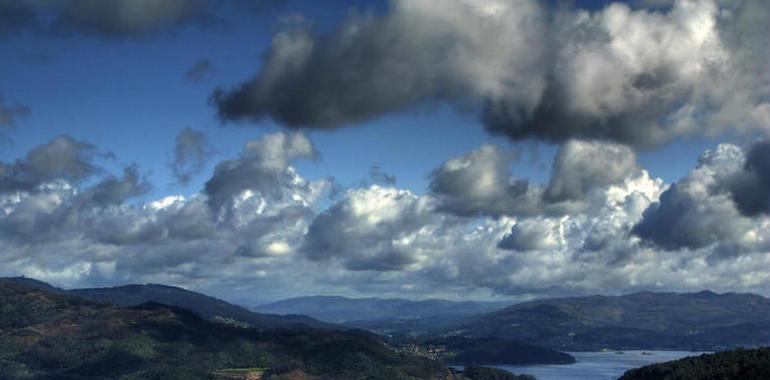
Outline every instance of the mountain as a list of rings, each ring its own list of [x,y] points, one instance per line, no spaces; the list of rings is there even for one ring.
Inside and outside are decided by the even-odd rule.
[[[435,317],[464,316],[489,312],[500,309],[511,304],[500,302],[474,302],[470,301],[460,302],[441,300],[431,300],[415,301],[403,299],[363,298],[358,299],[335,296],[310,296],[283,300],[272,303],[256,306],[254,310],[260,312],[279,314],[298,314],[307,315],[320,320],[332,323],[345,323],[369,321],[404,320],[415,320]]]
[[[452,314],[418,318],[385,318],[370,320],[359,320],[342,323],[342,326],[367,330],[382,335],[387,336],[396,341],[401,341],[424,337],[430,337],[443,332],[450,328],[472,321],[479,316],[476,314],[471,314],[451,315]]]
[[[261,314],[250,311],[242,307],[230,304],[222,300],[199,293],[172,286],[151,284],[147,285],[131,285],[115,287],[82,289],[71,289],[68,293],[95,301],[106,302],[118,307],[129,307],[151,302],[180,307],[194,312],[201,317],[208,320],[228,321],[232,323],[245,323],[253,327],[264,328],[289,327],[303,326],[316,328],[339,329],[340,327],[325,323],[306,316],[298,315],[280,315]]]
[[[565,350],[632,349],[660,349],[711,350],[744,346],[760,346],[770,343],[770,300],[758,295],[729,293],[721,294],[706,291],[698,293],[662,293],[644,292],[621,296],[594,296],[550,299],[521,303],[478,317],[470,322],[445,329],[442,333],[475,337],[495,336]]]
[[[67,293],[67,291],[63,289],[55,287],[45,282],[34,279],[27,277],[22,276],[18,277],[10,277],[4,278],[0,277],[0,281],[5,281],[12,282],[33,288],[43,290],[47,292],[58,293]]]
[[[674,361],[663,363],[658,363],[638,368],[627,371],[619,380],[763,380],[770,379],[770,348],[750,349],[742,349],[703,355],[695,357],[689,357]]]
[[[9,380],[26,379],[235,379],[259,378],[277,380],[286,379],[452,379],[451,375],[441,363],[399,353],[370,333],[312,329],[281,329],[261,330],[224,325],[207,321],[184,309],[153,303],[148,303],[130,308],[119,308],[56,291],[52,291],[9,280],[0,280],[0,378]]]
[[[509,303],[489,302],[457,302],[441,300],[414,301],[402,299],[390,299],[372,298],[356,299],[333,296],[311,296],[285,300],[256,307],[255,310],[279,314],[288,313],[306,314],[324,321],[339,323],[345,326],[363,329],[387,336],[391,342],[406,350],[423,354],[456,364],[564,364],[574,362],[574,358],[568,354],[511,340],[492,338],[468,339],[461,337],[434,337],[447,328],[471,321],[480,314],[505,307]]]

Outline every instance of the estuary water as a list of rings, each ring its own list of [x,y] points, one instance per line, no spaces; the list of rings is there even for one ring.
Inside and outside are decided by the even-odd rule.
[[[688,356],[699,355],[704,352],[674,351],[626,351],[622,353],[610,352],[569,352],[576,358],[577,362],[573,364],[561,365],[528,365],[520,366],[498,365],[491,366],[511,371],[516,374],[527,374],[535,376],[539,380],[614,380],[621,376],[629,369],[649,364],[674,360]]]

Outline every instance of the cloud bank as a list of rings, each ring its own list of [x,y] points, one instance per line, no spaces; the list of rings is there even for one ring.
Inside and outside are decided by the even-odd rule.
[[[96,146],[64,135],[30,150],[25,157],[0,165],[0,259],[4,274],[22,273],[66,286],[83,286],[133,282],[166,282],[217,293],[234,288],[231,298],[250,299],[255,291],[280,296],[332,289],[350,294],[449,296],[458,292],[479,297],[495,295],[517,297],[633,291],[643,289],[691,290],[700,289],[765,291],[770,217],[758,194],[767,194],[761,174],[768,161],[765,141],[746,148],[724,143],[704,153],[688,176],[668,185],[641,167],[628,147],[592,140],[570,140],[555,156],[551,178],[542,184],[516,177],[510,167],[518,155],[504,148],[489,144],[439,165],[431,174],[431,183],[425,195],[397,187],[393,182],[361,183],[328,200],[336,185],[330,179],[306,179],[292,164],[298,160],[317,157],[319,153],[305,134],[278,132],[245,143],[241,154],[220,161],[199,194],[148,198],[149,180],[136,165],[127,164],[116,176],[99,164],[107,156]]]
[[[211,98],[222,120],[258,120],[269,117],[289,127],[339,128],[387,114],[443,103],[476,113],[490,132],[516,139],[532,138],[560,142],[573,138],[606,139],[638,147],[656,146],[681,136],[718,134],[727,130],[766,131],[770,125],[768,57],[762,24],[770,13],[770,7],[763,1],[749,0],[722,7],[710,0],[680,0],[664,10],[635,9],[617,2],[595,12],[566,8],[547,8],[537,1],[489,1],[455,0],[438,2],[393,0],[386,14],[355,13],[333,31],[319,34],[305,21],[288,22],[274,37],[263,64],[254,77],[230,89],[219,88]]]

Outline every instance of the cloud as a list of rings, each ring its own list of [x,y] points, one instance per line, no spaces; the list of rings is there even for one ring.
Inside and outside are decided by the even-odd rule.
[[[517,178],[511,174],[511,166],[518,158],[517,154],[494,145],[486,144],[466,155],[449,160],[430,174],[430,192],[437,198],[439,210],[455,215],[468,217],[481,216],[518,216],[559,215],[567,213],[579,212],[590,206],[591,191],[603,191],[611,185],[622,184],[625,180],[639,176],[641,171],[636,162],[636,156],[630,148],[621,145],[594,141],[571,140],[561,146],[554,160],[551,177],[547,186],[533,184],[525,179]]]
[[[635,0],[630,3],[637,7],[652,8],[669,8],[673,6],[676,2],[676,0]],[[742,2],[738,2],[730,0],[715,0],[715,3],[722,7],[730,7]]]
[[[146,176],[139,173],[138,167],[132,164],[124,168],[122,177],[115,177],[93,162],[99,154],[96,147],[88,143],[75,140],[66,135],[33,149],[23,158],[10,165],[0,163],[0,168],[11,168],[3,180],[4,203],[7,207],[1,222],[2,229],[8,233],[8,238],[23,243],[57,241],[68,236],[81,236],[97,230],[98,219],[115,208],[123,207],[128,200],[149,193],[151,186]]]
[[[185,73],[185,78],[192,82],[200,82],[210,76],[214,70],[214,67],[210,60],[206,58],[202,58],[195,62]]]
[[[318,215],[311,224],[300,249],[309,259],[317,261],[338,260],[349,270],[363,270],[384,271],[403,270],[417,264],[420,259],[420,247],[415,242],[421,234],[429,234],[428,227],[441,217],[432,212],[432,207],[429,200],[415,195],[408,191],[374,185],[368,188],[349,191],[344,199]]]
[[[144,35],[158,32],[171,27],[192,23],[206,24],[214,21],[212,14],[208,13],[206,0],[170,0],[152,1],[118,0],[91,1],[87,0],[70,0],[58,5],[59,16],[55,22],[57,27],[63,29],[70,29],[113,37],[121,36]]]
[[[248,191],[255,193],[262,197],[267,197],[280,199],[284,196],[283,189],[290,188],[304,187],[308,185],[299,180],[294,170],[290,165],[292,161],[303,158],[308,159],[318,158],[318,154],[310,141],[304,134],[298,133],[287,134],[279,132],[266,135],[259,139],[248,142],[238,158],[220,162],[215,168],[213,176],[206,182],[204,192],[209,200],[209,204],[214,212],[221,212],[223,206],[237,204],[237,197]]]
[[[386,113],[401,111],[439,100],[473,103],[488,93],[509,92],[511,97],[522,98],[523,103],[529,102],[530,92],[538,93],[537,58],[536,36],[541,34],[537,19],[541,13],[534,1],[494,2],[487,5],[465,1],[442,2],[412,1],[394,1],[388,14],[380,17],[372,13],[354,14],[342,25],[329,35],[315,36],[306,21],[287,22],[275,36],[262,70],[252,79],[230,90],[220,89],[211,97],[223,119],[256,119],[269,116],[291,127],[310,127],[333,128],[355,123]],[[508,80],[523,84],[514,88],[501,88],[500,83]],[[510,58],[526,51],[519,60]]]
[[[722,144],[715,149],[704,153],[700,158],[697,166],[688,176],[674,184],[660,196],[660,200],[644,212],[643,219],[634,227],[633,232],[644,239],[664,249],[673,250],[686,248],[693,249],[703,248],[718,243],[739,243],[752,234],[752,222],[740,214],[728,193],[721,190],[740,170],[745,160],[745,153],[735,145]]]
[[[22,118],[26,117],[30,115],[31,111],[29,107],[21,104],[9,105],[2,102],[2,99],[0,99],[0,126],[13,126],[18,118]]]
[[[80,33],[96,35],[108,38],[127,38],[146,37],[179,30],[192,26],[202,28],[227,25],[222,10],[229,8],[251,11],[261,11],[274,6],[281,1],[264,0],[248,1],[242,0],[223,3],[211,0],[99,0],[23,1],[1,0],[0,8],[0,36],[12,34],[22,30],[32,28],[49,33],[61,34]]]
[[[539,191],[532,188],[527,180],[514,178],[510,174],[510,166],[516,157],[514,152],[504,150],[494,145],[486,144],[466,155],[449,160],[430,174],[430,191],[437,197],[439,209],[452,214],[462,216],[473,216],[486,215],[495,216],[537,213],[540,207]]]
[[[484,289],[501,294],[574,292],[578,289],[614,286],[625,282],[624,277],[644,250],[638,238],[629,237],[630,230],[663,189],[662,181],[652,178],[641,168],[617,180],[600,182],[584,195],[586,206],[567,214],[554,212],[535,195],[536,209],[510,216],[499,214],[491,218],[477,218],[484,214],[475,209],[464,209],[458,214],[446,211],[445,194],[433,193],[423,196],[394,188],[374,186],[349,190],[342,200],[319,214],[312,222],[301,248],[305,256],[327,266],[324,271],[331,286],[351,286],[366,292],[402,292],[439,289],[469,292]],[[494,178],[489,169],[502,162],[500,180],[488,180],[490,184],[507,184],[511,180],[507,168],[515,155],[492,145],[484,145],[473,152],[449,161],[433,174],[464,189],[486,181],[479,178]],[[614,151],[618,146],[597,147],[581,142],[595,151]],[[468,202],[484,191],[471,189]],[[475,218],[458,218],[452,215],[467,216],[468,211]],[[506,187],[484,185],[482,189]]]
[[[201,172],[206,164],[212,152],[212,149],[206,137],[202,132],[194,130],[190,128],[184,128],[177,134],[174,151],[174,158],[170,165],[173,174],[177,182],[182,185],[187,185],[193,177]]]
[[[99,169],[94,160],[99,154],[95,146],[85,142],[77,140],[65,135],[54,139],[29,151],[25,157],[17,160],[11,164],[0,163],[0,192],[31,191],[46,183],[59,180],[77,183],[97,173]]]
[[[306,21],[289,23],[276,34],[260,71],[252,78],[232,88],[215,90],[211,100],[223,120],[259,120],[267,116],[289,127],[335,128],[351,125],[386,114],[444,103],[477,113],[489,131],[516,139],[534,138],[561,142],[573,138],[610,140],[638,147],[647,147],[694,134],[715,134],[734,128],[743,131],[766,130],[770,124],[766,52],[760,42],[764,34],[759,27],[768,19],[763,12],[768,7],[761,2],[748,1],[723,13],[711,0],[679,0],[667,11],[636,10],[617,2],[595,12],[565,8],[548,9],[534,1],[495,1],[482,3],[466,0],[440,2],[393,0],[386,14],[356,13],[331,32],[316,34]]]
[[[558,249],[561,243],[560,228],[561,227],[557,220],[547,219],[526,219],[512,227],[511,232],[505,235],[502,240],[497,244],[499,248],[508,250],[525,251],[548,250]]]
[[[723,185],[731,195],[738,209],[743,215],[751,217],[763,214],[770,214],[770,142],[764,141],[753,145],[749,151],[742,169],[738,171]]]
[[[40,176],[35,186],[24,186],[0,195],[0,268],[7,274],[22,273],[71,287],[136,282],[170,283],[251,302],[255,291],[277,297],[305,293],[309,290],[397,296],[448,296],[459,293],[486,298],[492,294],[523,297],[630,291],[645,289],[688,290],[710,287],[720,290],[766,290],[766,251],[770,219],[762,214],[750,218],[739,213],[727,186],[748,169],[746,152],[730,144],[704,153],[695,170],[670,187],[637,166],[626,175],[610,176],[577,193],[583,206],[560,214],[548,209],[543,194],[548,185],[539,187],[539,208],[515,215],[474,213],[474,218],[459,217],[440,207],[446,194],[430,193],[421,195],[390,185],[369,184],[348,190],[328,208],[319,200],[331,186],[330,181],[304,179],[290,163],[317,154],[306,136],[280,132],[246,143],[242,153],[222,161],[209,182],[226,183],[229,171],[256,174],[249,183],[217,187],[222,207],[213,209],[207,189],[189,196],[174,195],[147,200],[146,179],[136,166],[127,165],[121,175],[111,175],[100,168],[86,172],[68,169],[56,175]],[[507,170],[515,155],[501,148],[487,145],[446,163],[436,171],[467,187],[473,173],[487,175],[498,164],[506,169],[492,184],[509,184],[511,177]],[[575,141],[554,162],[574,157],[576,167],[553,175],[579,176],[578,185],[595,176],[595,169],[582,169],[588,157],[606,153],[610,157],[625,150],[610,143]],[[72,149],[53,149],[53,142],[32,149],[27,155],[2,167],[24,166],[42,151],[49,158],[61,153],[62,161],[71,161]],[[651,214],[673,209],[660,215],[671,234],[660,228],[647,237],[635,233],[639,225],[652,225]],[[672,202],[664,191],[687,201]],[[81,141],[94,154],[100,149]]]
[[[110,177],[101,181],[79,196],[86,199],[88,203],[103,207],[111,205],[121,205],[129,199],[150,192],[151,186],[145,177],[140,174],[136,165],[131,165],[124,168],[122,178]]]
[[[739,254],[765,247],[768,239],[761,231],[765,225],[770,208],[767,201],[770,187],[766,179],[770,165],[770,144],[763,141],[752,145],[748,152],[734,145],[722,144],[715,149],[704,153],[699,160],[698,165],[687,177],[675,183],[661,195],[660,200],[644,213],[644,218],[634,229],[634,233],[659,247],[670,250],[689,249],[699,249],[716,245],[714,252],[721,256]]]
[[[577,201],[584,201],[592,188],[600,188],[619,183],[628,177],[637,175],[639,170],[636,164],[636,156],[630,148],[620,145],[586,141],[572,140],[562,145],[554,161],[551,179],[544,193],[545,199],[550,202]]]
[[[125,166],[122,175],[112,175],[92,162],[99,155],[97,147],[66,136],[32,149],[25,157],[1,166],[12,170],[3,173],[3,184],[13,183],[0,194],[0,259],[5,274],[22,273],[63,284],[84,286],[131,282],[163,282],[191,287],[202,284],[212,287],[233,288],[231,279],[238,278],[256,286],[269,270],[272,276],[301,264],[293,264],[296,250],[314,214],[316,203],[330,186],[329,180],[307,181],[289,166],[289,161],[312,151],[309,141],[302,135],[277,133],[247,143],[243,154],[230,162],[249,157],[262,168],[261,174],[281,173],[283,180],[272,182],[275,188],[250,188],[234,192],[224,205],[226,212],[222,214],[213,213],[205,192],[188,196],[172,195],[158,199],[144,199],[150,187],[147,177],[134,165]],[[51,173],[38,170],[49,166]],[[63,168],[51,167],[58,162]],[[282,281],[271,279],[273,285]],[[22,182],[16,178],[31,179]]]
[[[140,282],[171,283],[251,303],[255,294],[278,297],[318,292],[396,296],[445,297],[460,293],[472,297],[506,296],[518,298],[643,290],[692,290],[707,287],[720,291],[766,291],[770,217],[761,212],[751,216],[741,213],[731,191],[741,177],[759,171],[764,142],[745,150],[727,143],[704,153],[691,173],[670,186],[638,166],[625,148],[606,142],[574,141],[565,145],[554,161],[554,175],[568,178],[530,187],[536,207],[520,212],[497,205],[514,181],[509,171],[515,153],[489,144],[445,163],[433,173],[447,192],[416,193],[390,185],[368,183],[345,190],[330,206],[326,202],[331,180],[304,178],[292,164],[294,160],[313,157],[318,154],[305,134],[274,133],[246,143],[241,154],[221,160],[206,186],[199,194],[152,197],[146,175],[135,165],[126,165],[120,174],[97,166],[100,148],[69,137],[59,137],[2,166],[3,185],[15,183],[0,193],[0,270],[4,274],[25,274],[68,286],[88,286]],[[554,182],[570,184],[567,192],[574,201],[547,202],[543,193]],[[484,207],[449,212],[445,197],[458,202],[462,195]],[[603,178],[589,161],[599,161],[608,156],[608,175]],[[576,207],[553,209],[565,203],[581,203]],[[633,168],[624,174],[613,166]],[[230,182],[236,172],[240,181]]]
[[[0,38],[15,34],[25,29],[37,27],[38,22],[37,16],[35,13],[26,3],[13,0],[0,0]]]

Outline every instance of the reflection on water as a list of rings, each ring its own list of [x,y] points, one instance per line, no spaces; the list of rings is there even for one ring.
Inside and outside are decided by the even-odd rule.
[[[494,367],[501,368],[517,374],[527,374],[535,376],[539,380],[612,380],[616,379],[629,369],[649,364],[674,360],[684,357],[703,354],[700,352],[678,351],[626,351],[621,354],[613,352],[569,352],[577,359],[577,363],[566,365],[531,365],[521,366],[495,365]]]

